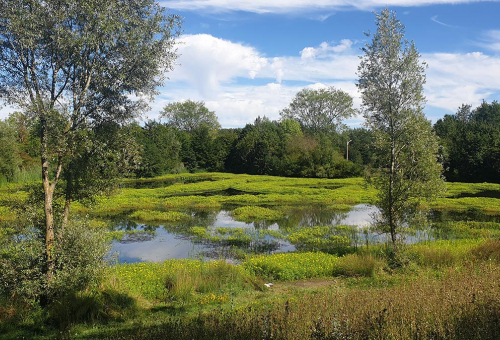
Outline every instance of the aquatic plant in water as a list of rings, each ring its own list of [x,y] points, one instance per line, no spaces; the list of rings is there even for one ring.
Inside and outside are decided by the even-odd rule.
[[[277,220],[283,218],[284,214],[279,211],[257,206],[245,206],[238,208],[234,209],[231,213],[236,220],[245,222],[260,221],[264,220],[268,221]]]

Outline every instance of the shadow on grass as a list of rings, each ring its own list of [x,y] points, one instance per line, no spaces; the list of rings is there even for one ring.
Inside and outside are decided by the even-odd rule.
[[[0,304],[0,311],[9,311],[0,315],[0,339],[39,339],[68,338],[70,327],[80,324],[85,324],[98,326],[106,324],[111,321],[116,322],[122,322],[127,319],[134,316],[138,309],[136,304],[136,300],[125,294],[112,290],[107,290],[97,293],[74,293],[56,297],[50,305],[43,309],[36,305],[24,305],[9,301]]]

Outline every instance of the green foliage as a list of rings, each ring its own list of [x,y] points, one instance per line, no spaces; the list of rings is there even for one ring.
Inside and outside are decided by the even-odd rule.
[[[164,174],[173,170],[180,163],[179,154],[182,145],[178,140],[174,129],[168,126],[159,123],[155,121],[149,121],[142,127],[137,124],[134,124],[128,127],[141,148],[141,162],[140,167],[136,170],[136,175],[140,177],[152,177]]]
[[[0,182],[3,177],[10,181],[12,181],[21,164],[21,160],[19,154],[19,147],[16,141],[16,137],[14,128],[6,121],[0,121]]]
[[[151,235],[155,235],[155,231],[151,230],[148,230],[136,229],[134,230],[126,230],[110,231],[106,233],[106,239],[109,240],[114,240],[121,241],[125,239],[139,239],[143,237],[146,238]]]
[[[43,239],[37,231],[29,228],[25,229],[22,236],[16,236],[6,240],[1,250],[0,257],[0,295],[23,301],[27,304],[35,304],[43,296],[49,299],[53,305],[59,303],[65,298],[83,290],[95,290],[101,282],[103,275],[108,264],[106,258],[109,249],[109,243],[105,241],[105,232],[92,229],[89,225],[76,223],[68,226],[62,234],[57,235],[54,250],[56,258],[54,278],[47,282],[45,250]]]
[[[201,227],[192,227],[189,232],[198,239],[204,241],[208,241],[212,243],[217,243],[224,246],[231,246],[248,247],[252,243],[253,239],[252,234],[248,229],[242,228],[230,228],[223,227],[215,228],[215,230],[209,230],[205,228]]]
[[[354,163],[359,165],[370,166],[376,166],[376,154],[374,146],[374,139],[373,132],[367,129],[363,128],[354,128],[346,131],[347,136],[348,140],[352,140],[349,144],[349,159]]]
[[[122,264],[113,267],[111,283],[114,288],[151,301],[175,301],[183,303],[191,301],[208,302],[207,296],[211,294],[218,294],[223,296],[233,292],[249,289],[254,289],[257,284],[258,280],[252,278],[239,267],[228,264],[223,261],[204,262],[196,260],[170,260],[160,263],[148,263]]]
[[[426,119],[422,110],[425,99],[422,86],[425,82],[425,64],[419,61],[420,56],[413,42],[408,42],[404,37],[404,27],[394,13],[386,9],[376,16],[377,29],[372,41],[363,48],[364,55],[358,68],[359,83],[367,124],[373,133],[377,150],[377,159],[380,172],[373,181],[379,191],[377,203],[381,213],[378,225],[381,230],[390,233],[392,243],[397,243],[400,230],[408,223],[410,218],[419,214],[419,201],[434,198],[444,190],[444,184],[441,176],[442,166],[437,162],[438,143],[429,123]]]
[[[500,143],[500,103],[494,101],[489,104],[484,101],[472,111],[470,105],[462,105],[455,115],[446,115],[435,123],[434,128],[443,146],[443,152],[445,175],[448,180],[452,181],[475,182],[488,182],[499,183],[500,155],[499,149]]]
[[[431,267],[436,269],[460,265],[471,259],[470,253],[483,241],[464,239],[466,240],[454,241],[445,241],[447,240],[428,242],[414,245],[408,250],[410,259],[411,258],[419,265],[425,267]]]
[[[230,298],[229,294],[248,289],[256,288],[257,282],[251,278],[238,267],[221,261],[217,261],[209,263],[203,263],[199,266],[193,268],[188,266],[174,272],[167,273],[165,281],[166,295],[166,299],[183,303],[195,300],[201,305],[226,302]]]
[[[240,207],[233,210],[232,213],[236,220],[246,222],[261,221],[265,220],[270,221],[279,219],[283,217],[283,213],[279,211],[263,207],[253,206],[243,206],[245,207]]]
[[[164,222],[168,223],[184,221],[189,220],[190,216],[181,212],[171,211],[166,212],[150,210],[137,210],[128,216],[133,220],[138,220],[144,222]]]
[[[500,223],[493,222],[471,221],[446,221],[437,223],[433,228],[434,235],[442,239],[480,239],[500,237]]]
[[[300,230],[293,232],[286,236],[286,239],[295,246],[297,250],[304,251],[319,251],[331,254],[340,255],[353,252],[355,251],[355,243],[354,238],[356,234],[356,230],[354,227],[344,226],[329,226],[302,228]]]
[[[296,120],[305,128],[309,130],[313,133],[324,132],[334,132],[340,129],[342,120],[353,116],[356,112],[353,108],[353,101],[351,96],[345,92],[332,87],[315,90],[306,88],[298,92],[288,107],[281,111],[280,114],[284,119],[292,119]]]
[[[281,295],[266,299],[250,298],[247,304],[233,308],[223,306],[189,316],[184,313],[179,317],[168,315],[161,318],[161,312],[155,310],[151,318],[149,311],[133,321],[134,326],[117,324],[102,329],[88,328],[83,330],[82,337],[97,339],[101,338],[118,339],[132,338],[141,339],[264,339],[268,338],[279,339],[392,339],[396,340],[411,339],[453,339],[462,340],[497,339],[499,334],[498,323],[500,300],[497,287],[494,283],[499,281],[498,266],[468,266],[459,270],[451,269],[439,277],[431,275],[405,280],[396,285],[388,284],[360,289],[356,286],[351,288],[331,282],[329,287],[312,291],[287,290]]]
[[[39,234],[34,230],[26,230],[24,237],[13,237],[3,241],[0,250],[0,294],[4,297],[14,297],[29,305],[35,305],[39,298],[46,289],[46,281],[43,272],[45,263],[43,259],[44,245]]]
[[[44,197],[46,264],[45,270],[50,285],[57,282],[56,269],[58,259],[56,234],[61,232],[67,223],[71,201],[90,197],[110,187],[98,179],[116,178],[115,170],[128,162],[129,143],[123,143],[125,138],[115,138],[121,124],[128,122],[146,109],[145,101],[162,82],[164,72],[171,69],[176,56],[173,47],[180,23],[180,17],[167,15],[157,2],[150,0],[131,2],[117,0],[85,2],[71,0],[54,2],[21,0],[15,3],[7,2],[0,3],[0,64],[2,68],[0,75],[1,99],[23,108],[40,141],[39,153]],[[54,215],[58,182],[66,182],[64,195],[65,207],[61,217]]]
[[[220,125],[214,112],[207,109],[204,102],[196,102],[192,100],[187,100],[183,102],[170,103],[164,107],[161,116],[168,119],[168,124],[176,128],[181,131],[185,131],[191,133],[204,126],[208,128],[209,131],[214,132],[220,128]]]
[[[280,172],[280,160],[283,154],[285,139],[281,136],[282,131],[278,123],[272,122],[268,119],[258,117],[255,121],[253,125],[247,124],[242,130],[236,143],[231,151],[227,164],[229,169],[237,173],[278,175]]]
[[[285,119],[279,123],[268,119],[258,117],[253,125],[247,124],[241,131],[226,161],[226,169],[237,173],[262,174],[283,176],[336,178],[357,176],[361,174],[361,167],[345,160],[339,149],[340,137],[337,132],[332,132],[310,135],[303,135],[299,123],[291,119]]]
[[[365,255],[352,254],[340,257],[338,263],[334,266],[333,273],[334,276],[359,277],[373,277],[377,269],[383,267],[383,262],[371,255]]]

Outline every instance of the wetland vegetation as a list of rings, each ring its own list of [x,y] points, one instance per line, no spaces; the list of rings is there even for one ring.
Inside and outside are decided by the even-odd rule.
[[[404,39],[404,27],[388,9],[376,15],[377,30],[360,63],[358,85],[368,129],[344,127],[343,120],[356,114],[351,95],[335,87],[300,90],[275,122],[261,116],[243,128],[222,129],[214,112],[194,100],[168,104],[160,114],[168,123],[133,121],[145,106],[137,93],[152,94],[162,76],[175,62],[174,39],[179,35],[180,17],[166,14],[155,0],[88,2],[72,1],[20,1],[24,6],[3,6],[0,16],[1,99],[23,107],[0,124],[0,339],[455,339],[500,339],[500,190],[499,177],[498,147],[500,104],[483,102],[476,110],[467,105],[432,126],[423,113],[425,68],[413,43]],[[443,182],[442,172],[448,179],[478,183]],[[33,67],[16,67],[28,58]]]
[[[169,175],[151,179],[127,180],[112,195],[87,205],[74,205],[74,220],[88,219],[86,227],[104,232],[103,236],[119,245],[148,244],[157,234],[168,233],[173,236],[173,243],[166,241],[158,247],[145,246],[153,255],[141,259],[128,256],[129,263],[116,263],[116,256],[103,272],[101,284],[76,293],[48,311],[26,301],[3,300],[0,308],[1,328],[5,339],[60,337],[83,338],[170,338],[174,339],[255,338],[273,334],[273,338],[283,339],[308,337],[326,339],[348,336],[355,339],[424,336],[435,333],[438,338],[494,338],[498,335],[496,325],[500,301],[495,284],[500,267],[500,199],[490,197],[493,191],[500,193],[500,184],[485,184],[448,183],[445,196],[429,204],[433,212],[429,225],[421,228],[426,238],[413,239],[420,229],[408,226],[406,237],[411,241],[404,248],[406,263],[403,267],[393,267],[387,260],[388,245],[382,240],[364,236],[379,233],[367,223],[342,223],[361,204],[363,212],[373,201],[376,192],[361,178],[339,179],[311,179],[210,173]],[[28,195],[25,185],[10,185],[1,187],[3,235],[13,232],[16,205]],[[154,258],[155,249],[172,250],[189,241],[188,251],[181,257]],[[472,204],[486,191],[486,204]],[[397,326],[402,319],[408,325],[402,330]],[[414,291],[427,295],[421,300]],[[217,223],[218,214],[226,217]],[[239,217],[235,210],[247,214]],[[134,189],[136,182],[143,187]],[[144,188],[149,181],[152,187]]]

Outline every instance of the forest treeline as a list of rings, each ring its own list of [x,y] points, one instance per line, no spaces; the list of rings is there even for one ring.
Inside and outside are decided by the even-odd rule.
[[[364,128],[349,128],[339,124],[333,129],[322,128],[292,116],[283,115],[280,121],[272,121],[265,117],[259,118],[242,128],[221,128],[214,112],[208,110],[202,102],[187,101],[183,103],[174,103],[167,106],[162,114],[166,122],[151,120],[141,124],[136,122],[111,128],[120,130],[121,143],[115,143],[127,150],[121,150],[126,177],[152,177],[167,173],[209,171],[301,177],[335,178],[359,176],[366,170],[376,166],[377,160],[372,132]],[[433,125],[440,144],[440,156],[445,176],[448,181],[479,182],[500,182],[500,103],[494,101],[490,103],[482,102],[476,109],[469,105],[462,105],[455,114],[445,116]],[[39,128],[21,112],[15,112],[0,123],[0,179],[11,181],[18,174],[39,166]]]

